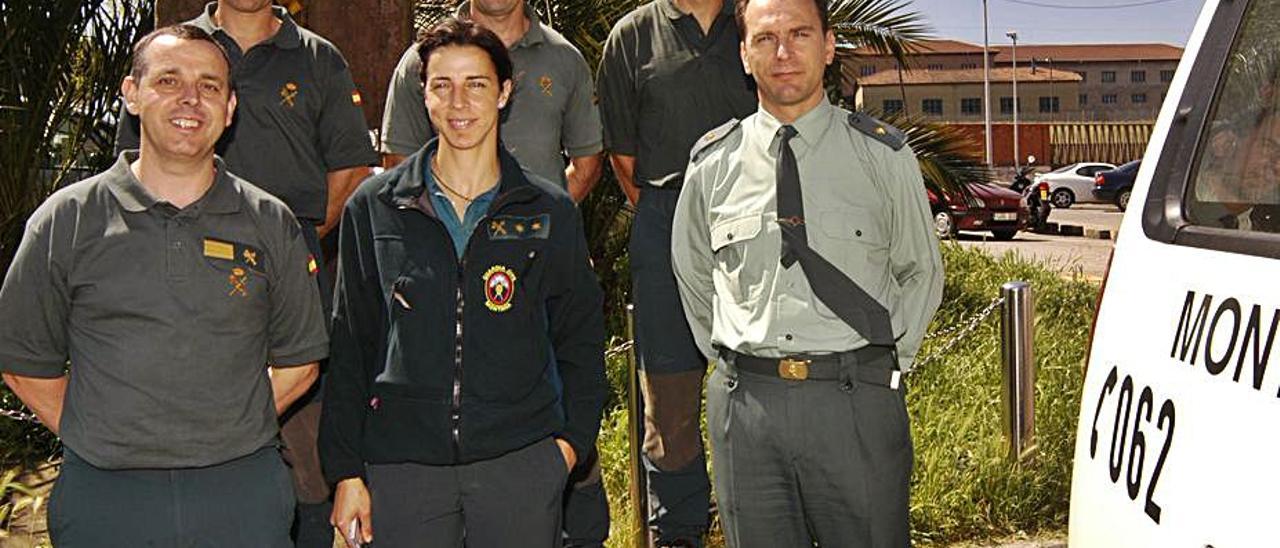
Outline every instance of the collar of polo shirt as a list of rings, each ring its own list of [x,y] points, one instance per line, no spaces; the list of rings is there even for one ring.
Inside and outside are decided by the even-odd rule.
[[[536,11],[530,3],[524,2],[524,15],[530,22],[529,28],[523,36],[512,47],[512,49],[533,46],[545,42],[545,34],[541,26],[542,22],[539,17]],[[465,0],[460,2],[455,11],[455,17],[462,20],[470,20],[470,0]]]
[[[139,150],[127,150],[122,152],[118,160],[109,170],[107,187],[125,211],[133,213],[143,212],[161,203],[147,191],[131,170],[130,165],[138,159]],[[203,196],[184,210],[217,214],[233,213],[239,211],[241,203],[233,189],[222,159],[214,157],[215,176],[212,184]]]
[[[676,20],[688,15],[680,10],[675,4],[675,0],[655,0],[660,11],[669,19]],[[720,14],[732,16],[734,12],[734,0],[722,0],[722,4]]]
[[[266,44],[272,44],[283,49],[289,49],[300,47],[302,42],[300,29],[283,6],[272,6],[272,10],[281,23],[280,29],[270,38],[261,43]],[[190,23],[212,34],[221,34],[229,37],[225,31],[215,23],[213,16],[217,6],[217,2],[211,2],[206,5],[202,14]]]

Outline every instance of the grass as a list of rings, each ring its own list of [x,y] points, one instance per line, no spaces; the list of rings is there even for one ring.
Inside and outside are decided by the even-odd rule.
[[[981,251],[947,243],[943,251],[947,274],[943,303],[932,323],[931,334],[966,323],[999,296],[999,286],[1010,280],[1030,281],[1036,297],[1036,453],[1022,466],[1011,465],[1002,431],[999,309],[945,352],[929,360],[908,377],[908,402],[916,454],[911,513],[913,541],[921,545],[944,545],[961,541],[982,542],[1027,533],[1059,533],[1065,531],[1076,414],[1089,331],[1098,287],[1077,274],[1058,272],[1011,254],[997,259]],[[625,407],[625,355],[611,356],[608,365],[617,403],[605,416],[599,444],[611,509],[612,529],[608,546],[615,548],[635,546],[627,463],[627,415]],[[951,336],[928,336],[920,356],[926,357],[942,350]],[[711,546],[723,546],[713,524]]]
[[[1037,424],[1037,453],[1023,466],[1011,465],[1002,436],[999,313],[991,314],[944,353],[926,361],[906,380],[916,458],[911,513],[914,542],[921,545],[943,545],[959,542],[980,543],[1013,536],[1065,531],[1074,431],[1088,335],[1094,311],[1097,287],[1080,276],[1062,273],[1009,254],[997,259],[979,250],[945,244],[943,252],[947,270],[943,304],[931,325],[931,333],[942,333],[969,321],[998,295],[1000,285],[1011,280],[1030,281],[1036,294]],[[629,489],[626,397],[627,353],[611,351],[607,364],[613,395],[602,425],[599,446],[605,486],[610,500],[612,529],[608,547],[619,548],[635,546]],[[28,431],[10,431],[2,440],[10,455],[29,457],[46,449],[49,441]],[[40,511],[44,508],[11,475],[0,477],[0,501]],[[948,334],[927,336],[921,357],[941,352],[952,337]],[[711,546],[724,546],[713,522]],[[624,341],[615,337],[615,348]]]

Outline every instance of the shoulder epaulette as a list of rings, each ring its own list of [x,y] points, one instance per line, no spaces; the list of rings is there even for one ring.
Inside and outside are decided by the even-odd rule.
[[[730,134],[740,123],[739,119],[733,118],[727,122],[709,131],[696,141],[690,152],[690,160],[697,159],[698,154],[711,145],[719,141]]]
[[[897,128],[872,117],[859,112],[850,113],[847,120],[850,126],[897,151],[902,149],[906,143],[907,137],[905,133]]]

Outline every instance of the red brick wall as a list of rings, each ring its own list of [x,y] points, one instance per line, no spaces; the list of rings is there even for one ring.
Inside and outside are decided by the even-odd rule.
[[[1023,164],[1028,155],[1035,155],[1037,164],[1048,164],[1050,157],[1050,123],[1019,123],[1018,131],[1019,154],[1021,158],[1019,164]],[[993,162],[995,166],[1014,166],[1013,133],[1013,124],[992,124],[992,142]],[[970,136],[973,144],[973,153],[980,158],[985,158],[985,133],[983,124],[948,124],[961,130]]]

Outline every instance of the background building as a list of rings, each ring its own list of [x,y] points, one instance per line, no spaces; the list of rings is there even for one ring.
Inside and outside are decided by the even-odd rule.
[[[1042,45],[1028,44],[1017,47],[1019,93],[1023,104],[1019,116],[1031,120],[1074,121],[1151,121],[1155,119],[1182,54],[1182,48],[1166,44],[1106,44]],[[954,40],[926,40],[906,71],[902,71],[902,87],[906,88],[908,112],[948,121],[967,121],[966,112],[959,104],[949,109],[945,104],[941,116],[925,112],[910,99],[923,93],[931,96],[972,97],[973,71],[977,73],[978,97],[982,97],[982,46]],[[856,81],[850,88],[867,86],[881,88],[898,84],[898,67],[892,58],[859,47],[841,55],[844,71]],[[1012,81],[1012,71],[1004,75],[1000,70],[1013,66],[1013,51],[1009,45],[992,46],[992,119],[1000,119],[999,97],[1010,97],[1006,106],[1011,106],[1011,90],[1005,88],[1005,80]],[[862,94],[868,108],[885,110],[878,90]],[[1041,97],[1056,97],[1059,111],[1040,113]],[[1068,94],[1059,77],[1068,73],[1075,74],[1074,87]],[[1040,81],[1058,84],[1053,91],[1041,88]],[[1025,91],[1021,89],[1023,81],[1036,82]],[[940,88],[947,86],[955,88],[947,93]],[[1053,114],[1047,118],[1035,118],[1039,114]]]
[[[896,71],[882,71],[860,79],[854,102],[863,108],[888,113],[903,111],[910,115],[921,116],[933,121],[969,123],[984,121],[983,69],[918,70],[902,73],[901,82]],[[1049,122],[1075,119],[1080,108],[1081,75],[1066,71],[1034,70],[1020,66],[1017,70],[1019,119],[1025,122]],[[1003,67],[990,70],[992,121],[1012,121],[1015,105],[1013,94],[1013,68]]]

